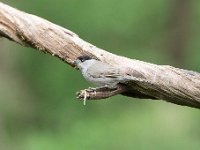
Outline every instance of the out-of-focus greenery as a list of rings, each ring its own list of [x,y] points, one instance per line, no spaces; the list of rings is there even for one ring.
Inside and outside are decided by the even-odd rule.
[[[102,150],[121,149],[130,150],[134,149],[141,150],[179,149],[184,150],[188,149],[195,150],[200,148],[200,129],[199,110],[175,105],[161,101],[154,101],[128,98],[121,96],[117,96],[101,101],[88,101],[86,106],[83,106],[82,102],[76,100],[75,96],[75,92],[90,86],[83,78],[80,73],[54,57],[44,54],[30,48],[25,48],[5,39],[0,39],[0,149],[3,150],[69,150]],[[168,19],[171,13],[172,1],[166,0],[153,0],[149,1],[139,0],[56,0],[41,0],[27,1],[23,0],[11,1],[4,1],[4,2],[23,11],[48,19],[52,22],[67,28],[78,34],[83,39],[97,46],[107,50],[113,53],[133,58],[158,64],[164,64],[173,65],[166,48],[166,43],[168,36]],[[200,71],[200,32],[199,28],[200,22],[200,1],[193,1],[190,23],[191,32],[190,37],[185,49],[187,56],[183,65],[192,70]]]

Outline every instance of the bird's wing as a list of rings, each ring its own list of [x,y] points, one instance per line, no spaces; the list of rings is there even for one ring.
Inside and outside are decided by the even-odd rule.
[[[88,71],[89,75],[95,78],[103,78],[107,77],[112,78],[117,78],[122,76],[121,72],[120,74],[120,69],[118,69],[107,64],[100,62],[96,64],[97,65],[91,66],[89,69],[88,67],[87,73]]]

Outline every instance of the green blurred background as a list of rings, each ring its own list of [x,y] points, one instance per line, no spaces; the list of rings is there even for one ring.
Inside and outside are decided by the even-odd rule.
[[[98,101],[88,101],[85,107],[81,101],[77,101],[75,97],[75,92],[90,86],[83,78],[80,73],[56,58],[39,52],[30,48],[26,48],[2,38],[0,41],[0,150],[71,150],[102,150],[121,149],[130,150],[134,149],[141,150],[151,149],[153,150],[168,149],[175,150],[179,149],[184,150],[197,150],[200,146],[200,122],[199,110],[187,107],[183,107],[161,101],[156,101],[136,99],[119,96],[115,96],[106,100]],[[36,0],[32,1],[24,0],[4,0],[5,3],[24,11],[47,19],[54,23],[67,28],[78,34],[81,38],[99,47],[107,50],[113,53],[157,64],[166,64],[191,70],[200,71],[200,41],[200,32],[199,28],[200,24],[200,1],[192,0],[123,0]]]

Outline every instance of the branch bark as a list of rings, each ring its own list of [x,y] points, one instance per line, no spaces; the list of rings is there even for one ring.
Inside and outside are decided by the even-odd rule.
[[[175,68],[171,66],[163,65],[158,65],[149,63],[127,58],[110,53],[95,46],[85,41],[80,38],[76,34],[71,31],[59,26],[39,17],[23,12],[2,3],[0,3],[0,36],[4,37],[20,44],[23,46],[28,46],[43,52],[51,54],[53,56],[57,57],[72,66],[73,66],[73,61],[78,57],[82,55],[88,55],[118,68],[120,67],[123,68],[125,73],[133,77],[132,79],[124,83],[122,88],[118,91],[113,91],[109,95],[107,90],[100,94],[97,94],[99,99],[104,98],[115,95],[120,93],[127,96],[134,97],[153,99],[160,99],[177,104],[182,105],[198,108],[200,108],[200,74],[196,72]],[[93,99],[97,99],[94,93],[92,93]],[[104,92],[109,96],[99,96],[104,94]]]

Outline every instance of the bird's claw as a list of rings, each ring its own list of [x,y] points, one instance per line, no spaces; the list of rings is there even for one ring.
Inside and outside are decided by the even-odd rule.
[[[93,92],[97,90],[97,88],[92,87],[88,87],[90,88],[86,89],[86,91],[91,92]]]
[[[86,100],[90,99],[90,94],[94,94],[96,97],[97,92],[97,88],[89,87],[90,88],[86,89],[80,91],[76,93],[77,97],[75,98],[80,99],[84,100],[83,101],[83,105],[86,105]]]
[[[90,98],[89,95],[88,91],[89,92],[91,92],[87,90],[89,89],[83,89],[85,90],[81,90],[81,91],[76,93],[77,97],[75,98],[80,99],[84,100],[83,101],[83,105],[86,105],[86,100]]]

